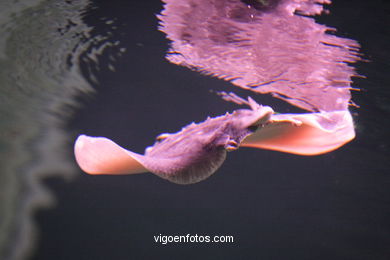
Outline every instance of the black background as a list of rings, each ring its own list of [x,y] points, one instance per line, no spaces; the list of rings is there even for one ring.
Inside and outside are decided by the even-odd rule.
[[[390,174],[388,129],[390,112],[389,93],[389,21],[390,6],[383,1],[336,1],[329,7],[331,14],[317,18],[319,22],[338,28],[338,35],[357,39],[362,45],[362,51],[370,62],[357,64],[359,73],[364,74],[368,79],[354,79],[354,86],[362,89],[354,94],[354,101],[362,107],[353,109],[358,137],[352,142],[332,153],[313,157],[303,157],[270,151],[243,148],[229,155],[224,165],[210,178],[198,184],[183,186],[170,183],[151,174],[120,176],[88,176],[80,171],[76,179],[69,182],[53,178],[46,181],[57,198],[56,208],[39,211],[35,217],[40,229],[39,244],[33,259],[201,259],[390,259]],[[188,123],[203,121],[208,115],[215,116],[238,107],[221,100],[212,90],[232,90],[241,95],[252,95],[227,83],[169,63],[164,58],[168,45],[165,35],[156,29],[158,22],[155,16],[162,8],[162,3],[156,0],[140,1],[102,1],[93,1],[95,7],[86,12],[85,21],[96,29],[92,33],[104,35],[111,27],[104,22],[111,19],[118,28],[113,35],[127,51],[113,63],[116,72],[108,70],[109,57],[117,52],[114,48],[103,53],[99,72],[95,74],[100,84],[95,84],[98,93],[92,98],[81,98],[85,104],[69,123],[69,133],[108,137],[131,150],[142,153],[145,147],[152,144],[155,136],[162,132],[175,132]],[[234,243],[173,243],[166,245],[154,243],[153,235],[234,235]],[[256,96],[257,100],[280,110],[289,111],[294,109],[282,102],[265,97]],[[73,156],[69,143],[69,158]]]

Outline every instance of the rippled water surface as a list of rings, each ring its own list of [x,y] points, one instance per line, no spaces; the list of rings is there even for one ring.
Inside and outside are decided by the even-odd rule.
[[[366,62],[357,64],[358,72],[368,79],[354,79],[354,86],[362,90],[353,94],[353,100],[361,107],[352,109],[356,126],[357,137],[353,142],[332,153],[313,157],[303,157],[269,151],[245,149],[232,153],[219,171],[209,179],[196,185],[182,186],[169,183],[150,174],[131,176],[89,176],[81,172],[74,163],[72,145],[76,136],[82,133],[95,136],[106,136],[137,152],[152,144],[155,136],[162,132],[174,132],[192,121],[203,121],[208,115],[215,116],[238,107],[224,102],[211,91],[233,90],[244,96],[249,94],[243,90],[238,91],[228,83],[171,64],[163,58],[169,45],[163,33],[157,31],[158,19],[154,16],[163,9],[160,1],[64,1],[2,0],[0,7],[0,259],[174,259],[179,258],[200,259],[386,259],[390,257],[390,164],[389,135],[390,96],[388,72],[390,68],[389,29],[384,25],[389,24],[390,6],[382,1],[354,1],[354,7],[340,0],[329,7],[331,13],[316,20],[338,29],[338,35],[356,39],[361,43]],[[176,244],[162,245],[154,242],[153,236],[160,235],[234,235],[235,241],[231,244]],[[256,96],[258,101],[288,112],[295,108],[266,96]]]

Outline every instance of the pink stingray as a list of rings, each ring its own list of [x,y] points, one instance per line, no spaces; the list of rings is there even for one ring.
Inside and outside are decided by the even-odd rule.
[[[83,170],[91,174],[128,174],[150,172],[176,183],[184,184],[197,182],[206,178],[218,169],[226,157],[226,152],[235,150],[240,146],[267,149],[302,155],[316,155],[332,151],[352,140],[355,136],[353,121],[348,107],[351,102],[350,85],[352,76],[356,76],[355,69],[349,65],[359,59],[358,53],[359,45],[355,40],[338,37],[329,33],[333,28],[318,24],[309,16],[323,13],[323,4],[329,4],[330,0],[274,0],[262,1],[240,0],[164,0],[165,8],[159,16],[161,29],[171,41],[171,48],[167,56],[169,61],[211,75],[227,80],[240,87],[259,93],[268,93],[310,112],[301,114],[275,114],[272,108],[260,105],[250,98],[246,101],[232,94],[227,94],[222,98],[241,104],[249,105],[251,109],[243,109],[196,124],[192,124],[173,134],[163,134],[157,137],[155,145],[146,149],[143,155],[126,150],[107,138],[82,136],[77,139],[75,146],[76,160]]]
[[[75,154],[77,162],[84,171],[90,174],[132,174],[146,172],[150,172],[176,183],[185,184],[198,182],[208,177],[218,169],[225,159],[227,151],[234,151],[240,146],[275,150],[302,155],[315,155],[328,152],[336,149],[354,138],[354,132],[351,115],[346,111],[324,112],[297,114],[274,114],[273,110],[269,107],[259,105],[252,99],[245,101],[232,94],[226,98],[237,103],[246,103],[251,109],[242,109],[214,118],[209,118],[203,122],[186,126],[181,131],[171,134],[163,134],[157,137],[154,145],[146,149],[143,155],[132,152],[123,148],[106,138],[102,137],[89,137],[82,134],[75,142]]]

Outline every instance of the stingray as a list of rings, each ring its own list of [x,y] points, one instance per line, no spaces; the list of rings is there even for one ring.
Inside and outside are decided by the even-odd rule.
[[[151,172],[158,176],[178,184],[189,184],[198,182],[205,179],[215,172],[224,162],[227,152],[237,150],[240,146],[275,150],[303,155],[315,155],[331,151],[341,146],[354,138],[354,130],[351,126],[352,117],[344,111],[340,111],[329,113],[275,114],[272,108],[260,105],[250,98],[246,101],[233,94],[224,94],[225,99],[241,104],[247,104],[251,109],[240,109],[215,118],[210,118],[198,124],[193,123],[185,127],[179,132],[170,134],[165,133],[158,136],[154,145],[146,149],[143,155],[124,149],[109,139],[102,137],[79,136],[75,144],[75,151],[76,159],[81,169],[90,174],[133,174],[147,172]],[[334,122],[344,122],[335,126]]]
[[[330,4],[329,0],[164,0],[164,9],[158,17],[160,21],[160,28],[171,42],[167,57],[170,62],[229,81],[235,85],[253,92],[263,94],[268,93],[308,112],[300,114],[276,114],[271,107],[259,105],[251,98],[245,100],[233,94],[222,93],[223,99],[240,104],[248,105],[251,109],[240,109],[215,118],[210,118],[200,123],[187,126],[177,133],[159,135],[154,145],[146,149],[145,154],[141,155],[122,148],[107,138],[80,136],[77,140],[75,146],[76,159],[82,169],[91,174],[126,174],[150,172],[175,183],[185,184],[198,182],[208,177],[218,169],[225,159],[227,152],[235,150],[241,146],[268,149],[302,155],[315,155],[332,151],[352,140],[355,136],[353,121],[348,108],[352,103],[350,90],[351,76],[358,76],[349,64],[359,60],[359,44],[354,40],[338,37],[328,32],[336,30],[316,23],[310,16],[319,14],[324,11],[322,4]]]

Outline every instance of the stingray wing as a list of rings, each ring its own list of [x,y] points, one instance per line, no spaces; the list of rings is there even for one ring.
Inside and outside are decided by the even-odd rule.
[[[100,137],[91,137],[83,135],[80,135],[75,142],[74,149],[76,160],[82,170],[90,174],[131,174],[147,172],[147,170],[140,161],[143,156],[132,152],[125,149],[116,144],[112,141],[106,138]]]
[[[348,110],[342,111],[315,113],[295,114],[273,115],[269,124],[258,130],[253,134],[249,136],[242,142],[241,146],[267,149],[285,152],[302,155],[316,155],[332,151],[352,140],[355,136],[354,128],[352,118]]]

